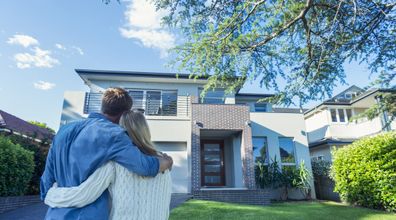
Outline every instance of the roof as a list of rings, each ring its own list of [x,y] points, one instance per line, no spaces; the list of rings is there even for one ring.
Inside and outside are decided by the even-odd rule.
[[[235,95],[236,97],[245,98],[260,98],[258,99],[272,97],[275,95],[271,94],[266,94],[250,93],[236,93]]]
[[[102,70],[82,69],[75,69],[75,70],[78,74],[93,75],[102,75],[123,76],[127,76],[142,77],[146,77],[167,78],[173,78],[190,79],[190,74],[180,73],[173,73],[153,72],[132,71],[108,70]],[[207,79],[209,78],[208,74],[203,76],[199,76],[198,79]]]
[[[341,145],[350,144],[357,139],[340,139],[324,138],[326,139],[319,140],[312,143],[309,143],[309,148],[314,148],[319,147],[323,145]]]
[[[302,113],[306,111],[308,109],[292,108],[272,108],[272,110],[276,113]]]
[[[363,92],[359,95],[356,97],[350,100],[336,100],[335,98],[340,95],[353,88],[357,88],[360,89],[360,88],[355,86],[351,86],[351,87],[336,95],[330,99],[326,100],[323,102],[308,110],[303,113],[306,114],[307,114],[320,107],[324,105],[344,105],[348,106],[353,104],[375,93],[396,93],[396,89],[376,89],[368,90]]]
[[[54,135],[49,131],[46,129],[32,124],[4,111],[0,110],[0,128],[7,129],[11,131],[26,135],[27,136],[41,140],[48,139],[52,139]]]

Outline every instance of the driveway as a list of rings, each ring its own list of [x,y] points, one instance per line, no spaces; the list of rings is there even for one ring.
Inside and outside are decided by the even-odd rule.
[[[44,219],[45,214],[47,210],[47,206],[45,204],[41,203],[37,203],[37,204],[27,206],[20,208],[7,212],[0,214],[0,220],[40,220]],[[170,205],[170,209],[172,209],[180,205],[190,198],[191,198],[191,196],[186,194],[172,194],[171,204]]]

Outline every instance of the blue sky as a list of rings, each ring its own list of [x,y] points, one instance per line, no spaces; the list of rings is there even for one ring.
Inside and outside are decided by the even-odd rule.
[[[155,12],[152,7],[143,0],[122,1],[120,5],[115,1],[108,5],[103,4],[101,0],[79,1],[75,0],[62,1],[42,0],[29,1],[15,0],[2,1],[0,13],[0,108],[25,120],[34,120],[47,123],[51,128],[58,129],[62,107],[64,91],[73,90],[87,91],[87,88],[73,70],[77,68],[125,70],[168,72],[173,71],[165,66],[168,60],[166,50],[177,42],[177,38],[175,34],[168,30],[161,28],[158,21],[161,16],[161,12]],[[369,72],[365,66],[354,63],[345,65],[348,83],[365,86],[369,83]],[[242,91],[247,92],[266,92],[254,85],[247,84]],[[336,88],[335,93],[339,92],[348,87],[344,85]],[[310,107],[318,102],[312,102],[303,107]]]

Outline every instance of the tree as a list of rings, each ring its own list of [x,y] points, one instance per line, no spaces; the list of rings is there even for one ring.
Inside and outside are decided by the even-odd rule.
[[[153,0],[157,8],[167,10],[170,14],[163,18],[164,23],[180,30],[184,35],[184,42],[175,48],[175,56],[172,64],[196,77],[203,75],[210,75],[206,90],[224,85],[229,93],[250,80],[258,80],[263,88],[276,90],[276,96],[270,100],[275,103],[289,105],[298,100],[300,105],[312,100],[322,99],[330,95],[335,86],[339,83],[345,84],[344,63],[353,60],[367,64],[372,72],[378,74],[378,79],[371,85],[391,88],[396,86],[391,85],[396,75],[396,2],[392,0],[375,1],[369,0],[308,0],[304,1],[292,0],[275,1],[271,0]],[[281,81],[285,85],[282,89],[279,85]]]
[[[49,131],[54,134],[55,132],[55,130],[47,126],[47,124],[43,122],[34,121],[30,121],[28,122],[39,127],[47,129]]]

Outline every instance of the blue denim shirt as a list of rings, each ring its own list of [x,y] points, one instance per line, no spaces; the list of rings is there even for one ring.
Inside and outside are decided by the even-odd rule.
[[[159,162],[157,158],[143,154],[138,149],[131,141],[124,130],[120,126],[109,121],[101,114],[97,113],[93,113],[89,115],[88,119],[68,124],[62,127],[54,138],[53,142],[48,154],[44,172],[41,178],[40,188],[41,194],[41,199],[44,200],[47,192],[54,182],[63,187],[77,186],[85,180],[98,168],[105,163],[111,160],[120,164],[132,172],[144,176],[156,176],[159,169]],[[109,195],[107,189],[95,202],[82,208],[49,208],[45,219],[57,219],[84,220],[88,219],[103,220],[108,219],[109,213]]]

